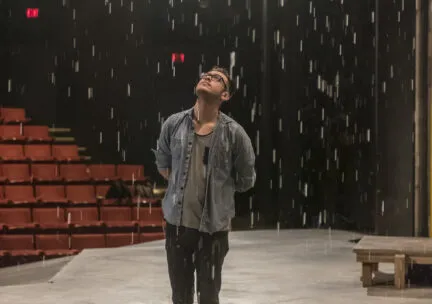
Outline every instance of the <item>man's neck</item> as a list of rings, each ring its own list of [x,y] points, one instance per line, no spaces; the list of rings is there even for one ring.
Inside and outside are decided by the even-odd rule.
[[[196,120],[200,123],[209,123],[214,122],[217,120],[219,113],[219,104],[216,102],[208,102],[201,99],[197,99],[197,100],[194,107],[194,112]]]

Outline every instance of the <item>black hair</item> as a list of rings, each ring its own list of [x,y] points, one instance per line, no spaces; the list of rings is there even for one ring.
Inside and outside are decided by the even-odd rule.
[[[226,68],[218,66],[214,66],[209,70],[212,71],[216,71],[221,73],[228,79],[227,88],[228,91],[231,97],[235,92],[235,84],[233,80],[232,80],[228,71]]]

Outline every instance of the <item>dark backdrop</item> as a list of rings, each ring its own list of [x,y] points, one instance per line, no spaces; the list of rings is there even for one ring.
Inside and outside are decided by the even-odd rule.
[[[415,1],[379,1],[380,9],[376,14],[376,1],[290,0],[268,0],[267,24],[262,24],[263,0],[198,1],[188,0],[141,1],[69,0],[56,1],[0,0],[0,32],[1,38],[0,101],[2,105],[25,107],[36,122],[61,127],[71,127],[78,144],[86,147],[95,162],[123,162],[145,164],[146,175],[157,176],[152,153],[163,120],[172,113],[194,105],[193,86],[200,72],[216,64],[226,66],[238,82],[238,93],[223,109],[244,126],[252,140],[257,152],[258,182],[256,189],[237,197],[237,215],[249,217],[250,210],[254,212],[255,221],[274,228],[278,221],[282,227],[309,227],[326,226],[362,230],[374,230],[387,234],[412,234],[413,124],[414,96],[414,63]],[[26,19],[25,11],[29,7],[39,7],[40,19]],[[181,52],[186,55],[184,64],[171,64],[172,52]],[[264,45],[269,51],[268,61],[263,56]],[[264,71],[268,82],[264,85],[261,75]]]

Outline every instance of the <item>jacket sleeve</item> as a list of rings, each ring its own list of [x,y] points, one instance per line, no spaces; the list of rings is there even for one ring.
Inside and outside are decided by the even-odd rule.
[[[244,129],[240,125],[237,129],[234,136],[233,151],[233,156],[234,162],[233,164],[235,172],[235,190],[238,192],[245,192],[250,189],[255,185],[256,178],[255,165],[255,155],[251,141]]]
[[[171,160],[172,160],[171,156],[170,143],[172,124],[172,117],[168,117],[164,123],[163,123],[161,128],[161,132],[157,141],[157,146],[156,150],[152,149],[152,150],[155,155],[156,160],[155,162],[158,169],[171,169]]]

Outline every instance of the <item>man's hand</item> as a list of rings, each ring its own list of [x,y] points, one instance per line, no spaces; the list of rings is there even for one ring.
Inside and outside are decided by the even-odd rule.
[[[160,174],[164,177],[164,179],[168,180],[170,175],[171,171],[168,167],[167,169],[160,169],[158,170]]]

